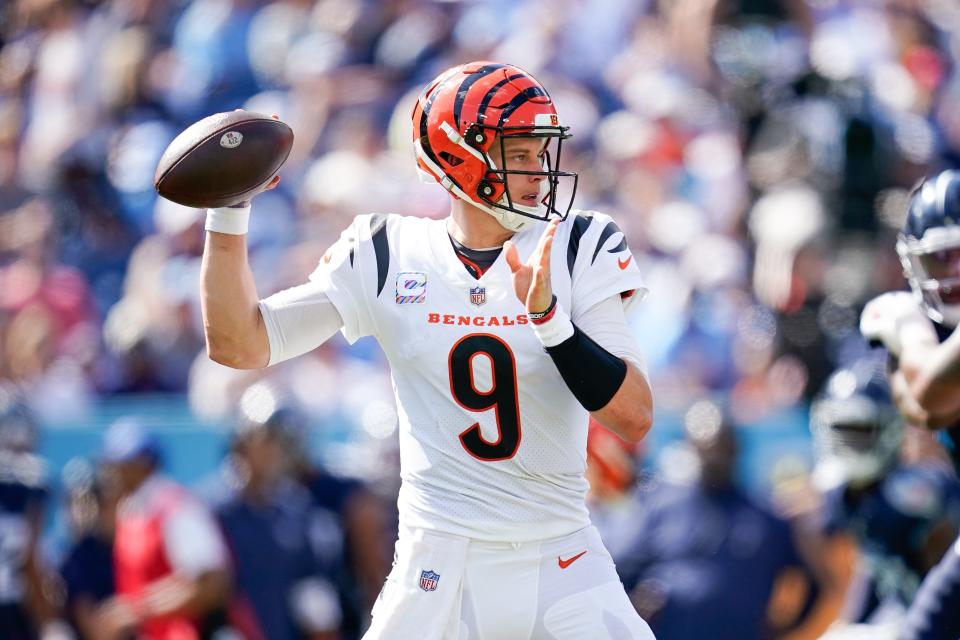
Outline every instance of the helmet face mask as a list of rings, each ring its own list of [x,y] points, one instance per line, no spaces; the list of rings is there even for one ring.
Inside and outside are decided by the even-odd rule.
[[[488,155],[488,171],[478,190],[479,196],[488,206],[546,221],[552,213],[565,218],[572,206],[576,190],[577,174],[559,170],[563,140],[570,136],[566,134],[527,133],[525,129],[518,132],[511,131],[512,127],[500,127],[501,131],[494,132],[495,140],[500,144],[494,144],[490,151],[499,151]],[[512,168],[508,158],[508,141],[532,139],[541,141],[540,170],[536,171]],[[537,206],[525,205],[515,200],[507,181],[512,176],[542,177],[539,183],[539,196]],[[562,212],[557,209],[558,192],[561,178],[571,178],[573,182],[572,192],[565,208]]]
[[[914,190],[904,227],[898,238],[896,248],[907,280],[916,298],[932,320],[950,327],[960,325],[960,172],[946,171],[922,183]]]
[[[576,190],[577,174],[560,170],[562,142],[570,137],[569,128],[561,124],[552,101],[541,85],[525,71],[511,65],[477,62],[456,67],[441,74],[421,96],[413,111],[414,141],[419,169],[425,180],[438,182],[453,195],[494,216],[506,228],[519,231],[529,219],[548,220],[553,214],[565,218],[571,209]],[[511,168],[505,141],[514,139],[538,139],[543,146],[537,170]],[[531,182],[540,177],[537,203],[526,204],[511,191],[508,181],[526,176]],[[562,179],[570,180],[572,186],[565,206],[558,203],[558,190]]]
[[[842,484],[863,486],[878,480],[896,462],[903,437],[903,425],[889,397],[885,382],[881,381],[879,375],[865,366],[858,369],[841,370],[833,374],[827,384],[826,392],[811,405],[811,426],[817,463],[814,472],[815,481],[825,488]]]

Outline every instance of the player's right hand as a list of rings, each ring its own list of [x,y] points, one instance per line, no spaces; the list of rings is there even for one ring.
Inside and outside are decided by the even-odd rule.
[[[869,342],[884,346],[891,355],[900,358],[904,344],[918,339],[936,344],[936,333],[932,323],[910,292],[902,291],[883,293],[872,300],[865,306],[860,319],[860,332]]]
[[[280,181],[280,175],[276,175],[271,179],[272,180],[250,197],[251,199],[242,201],[230,206],[229,208],[233,208],[244,209],[251,206],[251,203],[252,198],[266,191],[276,188]]]
[[[277,187],[280,181],[280,177],[279,174],[273,177],[268,183],[255,193],[251,195],[249,200],[242,201],[230,206],[230,208],[246,208],[251,206],[251,199],[266,191],[272,190]],[[271,117],[275,120],[279,120],[279,114],[272,114]],[[237,109],[234,111],[245,111],[242,109]]]

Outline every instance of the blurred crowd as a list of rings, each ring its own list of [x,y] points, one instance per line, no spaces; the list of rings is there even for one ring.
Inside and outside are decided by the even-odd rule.
[[[905,286],[893,247],[911,187],[920,177],[956,162],[960,141],[960,6],[953,0],[157,0],[8,0],[0,4],[0,391],[15,393],[42,424],[82,419],[101,396],[149,392],[186,394],[198,420],[238,423],[237,412],[260,415],[262,425],[280,403],[320,424],[346,424],[368,444],[363,453],[342,459],[355,477],[395,481],[395,412],[386,364],[368,339],[349,349],[342,339],[268,371],[236,372],[206,359],[198,300],[203,214],[157,198],[152,182],[158,157],[177,133],[207,114],[239,108],[281,116],[297,135],[279,187],[258,197],[248,240],[261,296],[300,282],[355,215],[375,211],[442,218],[450,202],[442,189],[417,182],[408,119],[421,86],[446,67],[472,59],[505,60],[529,70],[547,87],[573,132],[562,168],[580,173],[577,207],[610,212],[624,231],[651,292],[631,321],[648,359],[658,411],[686,415],[697,402],[712,397],[735,425],[753,425],[785,409],[806,409],[832,373],[865,355],[856,327],[861,307],[875,293]],[[90,479],[92,499],[109,501],[110,491]],[[787,549],[788,566],[803,566],[802,552]],[[682,475],[684,457],[673,455],[666,466]],[[794,491],[790,509],[801,512],[805,494]],[[243,457],[245,439],[238,435],[234,455]],[[620,453],[632,465],[641,453]]]
[[[97,395],[150,391],[188,392],[198,415],[224,418],[251,380],[205,362],[197,300],[202,213],[158,199],[151,184],[157,160],[170,139],[192,122],[213,112],[239,108],[279,114],[297,134],[279,189],[259,197],[250,237],[252,260],[262,294],[299,282],[354,215],[375,210],[430,217],[446,215],[447,194],[416,180],[408,116],[421,85],[445,67],[470,58],[505,59],[529,69],[548,87],[574,132],[565,168],[581,173],[577,206],[613,212],[627,235],[653,291],[634,324],[649,357],[660,408],[680,410],[705,393],[728,395],[734,416],[745,423],[812,398],[831,370],[858,349],[854,327],[859,309],[870,294],[902,286],[892,243],[912,183],[951,160],[959,138],[957,55],[960,7],[946,0],[748,0],[455,2],[331,0],[14,0],[0,8],[0,309],[0,378],[19,386],[40,416],[77,415]],[[348,351],[339,343],[271,373],[314,413],[361,415],[328,379],[332,370],[367,380],[381,357],[368,347]],[[384,436],[378,419],[389,407],[368,412],[369,430]]]

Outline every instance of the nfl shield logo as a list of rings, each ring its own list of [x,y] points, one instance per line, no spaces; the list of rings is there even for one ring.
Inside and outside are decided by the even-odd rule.
[[[420,578],[420,588],[425,591],[435,591],[437,588],[439,578],[439,574],[430,570],[422,570]]]
[[[473,305],[478,306],[485,304],[486,300],[485,287],[478,286],[472,288],[469,290],[470,296],[470,301]]]

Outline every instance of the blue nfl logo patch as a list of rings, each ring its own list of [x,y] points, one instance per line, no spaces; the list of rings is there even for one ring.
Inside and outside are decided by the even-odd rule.
[[[422,570],[420,578],[420,588],[425,591],[434,591],[437,589],[439,578],[439,574],[430,570]]]
[[[473,305],[478,306],[483,305],[486,301],[485,287],[477,286],[478,287],[473,287],[469,290],[470,296],[470,301]]]

